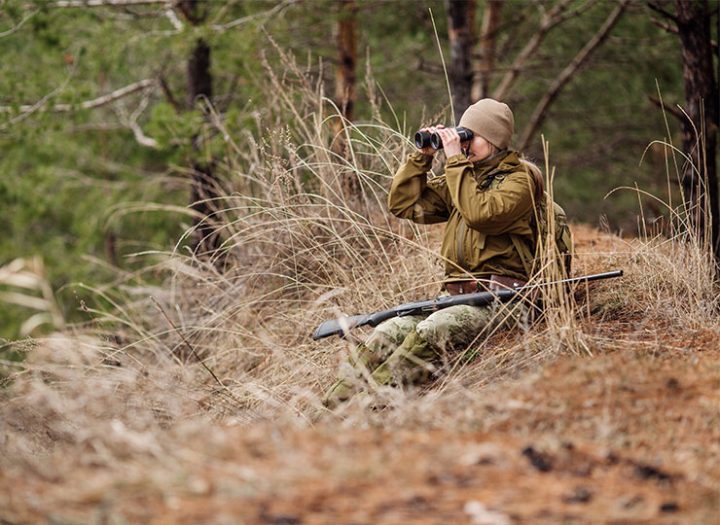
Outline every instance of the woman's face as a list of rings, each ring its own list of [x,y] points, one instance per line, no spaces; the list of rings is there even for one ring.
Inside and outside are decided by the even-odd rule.
[[[493,146],[485,139],[475,134],[469,142],[462,145],[469,149],[468,159],[472,162],[480,161],[490,156],[493,152]]]

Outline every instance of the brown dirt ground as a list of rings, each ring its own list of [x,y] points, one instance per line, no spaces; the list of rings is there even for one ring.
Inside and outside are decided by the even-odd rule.
[[[278,427],[266,422],[247,427],[217,425],[193,434],[171,461],[153,456],[134,458],[123,467],[78,463],[74,470],[58,472],[19,468],[0,472],[0,523],[108,523],[189,524],[201,523],[294,524],[514,524],[519,523],[720,524],[720,348],[715,331],[668,331],[662,327],[638,329],[631,320],[605,321],[596,326],[598,333],[616,341],[615,349],[590,356],[561,357],[529,373],[485,389],[483,408],[474,416],[484,422],[480,431],[402,429],[396,433],[372,428],[349,429],[326,422],[312,428]],[[577,233],[579,250],[610,251],[618,240],[581,227]],[[181,470],[163,462],[182,463]]]

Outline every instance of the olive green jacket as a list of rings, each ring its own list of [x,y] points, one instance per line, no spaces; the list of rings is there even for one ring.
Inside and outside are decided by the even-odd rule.
[[[389,194],[388,205],[393,215],[422,224],[447,222],[441,249],[445,264],[446,281],[482,278],[495,274],[528,280],[528,275],[512,239],[526,243],[535,254],[532,227],[534,182],[515,152],[510,151],[480,162],[472,163],[461,154],[448,158],[443,175],[427,179],[433,158],[418,152],[412,153],[394,176]]]

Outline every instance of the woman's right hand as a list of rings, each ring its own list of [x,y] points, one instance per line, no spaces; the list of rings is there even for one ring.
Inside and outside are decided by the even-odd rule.
[[[417,150],[425,155],[434,156],[437,150],[431,146],[426,147]],[[420,129],[419,131],[427,131],[431,133],[435,132],[440,129],[445,127],[442,125],[436,125],[438,126],[433,126]]]

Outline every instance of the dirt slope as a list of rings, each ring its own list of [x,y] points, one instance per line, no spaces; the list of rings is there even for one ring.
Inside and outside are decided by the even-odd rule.
[[[393,432],[380,422],[393,415],[383,410],[372,411],[364,424],[353,426],[341,418],[321,417],[315,425],[262,422],[249,425],[222,423],[174,427],[154,436],[126,433],[127,453],[104,452],[90,442],[47,451],[35,461],[18,461],[0,472],[0,523],[92,523],[398,524],[405,523],[434,524],[459,523],[497,525],[521,523],[720,524],[720,347],[717,333],[710,330],[685,330],[646,323],[629,316],[623,318],[608,316],[589,327],[597,338],[614,342],[583,356],[563,355],[512,377],[467,394],[474,402],[465,406],[437,401],[433,410],[467,412],[457,427],[405,425]],[[619,241],[579,227],[579,249],[607,252]]]

